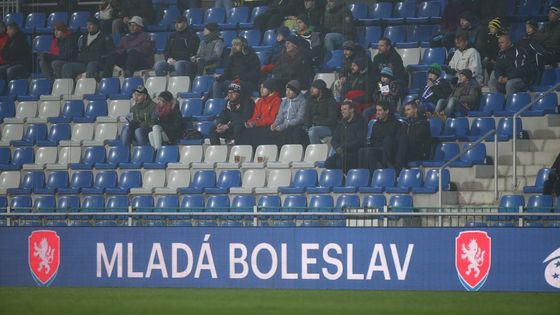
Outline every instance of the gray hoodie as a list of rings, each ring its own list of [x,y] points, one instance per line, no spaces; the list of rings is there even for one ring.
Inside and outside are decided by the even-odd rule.
[[[295,98],[291,99],[287,97],[284,97],[281,104],[274,123],[275,126],[279,126],[285,129],[292,126],[303,125],[305,109],[305,98],[300,92]]]

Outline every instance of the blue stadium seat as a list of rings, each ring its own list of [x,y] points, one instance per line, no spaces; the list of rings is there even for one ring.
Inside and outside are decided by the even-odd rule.
[[[539,2],[524,0],[520,0],[516,8],[515,13],[513,17],[514,20],[522,21],[526,21],[527,19],[531,17],[538,16],[540,11],[541,7]]]
[[[441,167],[444,163],[448,161],[460,152],[458,143],[441,143],[436,146],[434,153],[434,159],[427,161],[423,161],[422,164],[425,167]]]
[[[270,52],[268,51],[256,51],[257,56],[259,59],[261,66],[270,63]]]
[[[196,76],[193,82],[192,87],[190,92],[180,92],[176,95],[181,98],[201,98],[212,86],[214,81],[213,77],[206,75],[202,76]]]
[[[547,114],[551,114],[555,113],[558,106],[558,101],[556,93],[550,93],[545,95],[533,105],[532,105],[530,109],[521,114],[524,116],[543,116]],[[541,94],[537,94],[536,97],[542,96]]]
[[[132,198],[130,204],[134,211],[139,212],[153,212],[154,208],[154,201],[152,196],[150,195],[137,195]]]
[[[498,111],[494,112],[494,115],[499,117],[508,116],[512,116],[520,109],[531,102],[531,95],[527,92],[517,92],[519,93],[514,93],[507,98],[504,110],[502,111]]]
[[[163,15],[161,19],[157,25],[147,25],[147,30],[151,32],[162,32],[170,30],[174,30],[174,26],[177,18],[181,15],[181,13],[176,6],[171,5],[166,7],[163,11]]]
[[[32,204],[32,200],[31,196],[16,196],[10,199],[10,208],[13,213],[31,213],[33,208]],[[41,225],[37,218],[31,217],[13,218],[18,221],[14,222],[19,226],[36,226]]]
[[[224,44],[226,48],[231,48],[232,42],[233,39],[237,37],[237,31],[231,30],[223,30],[225,31],[221,31],[220,33],[224,40]]]
[[[347,172],[345,186],[339,187],[333,187],[333,192],[338,193],[353,193],[357,192],[359,187],[366,187],[368,184],[369,176],[370,174],[368,169],[352,169]]]
[[[369,14],[367,18],[360,19],[360,23],[366,25],[378,25],[382,24],[384,18],[391,17],[393,9],[393,4],[389,2],[375,2],[369,10]]]
[[[174,145],[167,145],[161,147],[157,149],[154,162],[145,162],[142,166],[146,169],[165,169],[168,163],[178,162],[179,158],[179,147]]]
[[[186,10],[185,9],[184,16],[186,17],[188,24],[192,28],[196,30],[202,30],[203,26],[204,11],[200,8],[191,8]]]
[[[170,34],[169,32],[157,32],[153,33],[148,33],[148,34],[150,38],[154,43],[154,53],[159,54],[163,54],[167,42],[169,38]]]
[[[114,187],[107,187],[105,193],[115,195],[121,194],[128,195],[131,188],[137,188],[142,186],[142,175],[140,171],[134,170],[125,170],[127,171],[122,171],[119,178],[117,187],[113,188]]]
[[[360,187],[358,191],[361,193],[380,193],[389,188],[395,187],[396,177],[396,173],[395,169],[390,168],[386,169],[376,169],[373,173],[370,185],[365,187]]]
[[[75,195],[63,195],[58,198],[56,212],[60,213],[79,212],[81,205],[80,201],[80,197]],[[50,221],[50,225],[55,226],[67,226],[66,218],[62,217],[58,217]]]
[[[263,213],[270,212],[280,212],[281,206],[281,200],[280,196],[276,195],[264,195],[260,197],[258,204],[259,211]],[[273,216],[267,217],[261,216],[259,218],[261,226],[272,226],[276,218]]]
[[[178,195],[158,195],[156,199],[154,212],[178,212],[179,204]],[[165,221],[169,221],[165,217],[155,216],[148,220],[148,226],[163,226],[167,225]]]
[[[108,112],[107,103],[105,100],[93,100],[87,104],[84,112],[83,117],[73,117],[73,121],[77,123],[94,123],[98,117],[108,116]]]
[[[459,140],[468,141],[473,142],[477,140],[483,135],[490,131],[496,129],[495,120],[490,117],[480,117],[472,120],[471,126],[469,131],[467,135],[459,137]],[[487,137],[486,141],[493,141],[494,137],[492,134],[491,136]]]
[[[324,169],[321,173],[319,177],[319,182],[317,186],[306,187],[305,191],[308,193],[313,194],[328,193],[332,191],[333,187],[338,187],[342,186],[343,182],[344,175],[341,169]]]
[[[486,163],[486,147],[483,143],[479,143],[466,153],[457,160],[451,163],[451,167],[471,167],[474,165],[480,165]],[[463,147],[463,151],[466,151],[472,144],[465,144]]]
[[[7,207],[8,203],[7,198],[6,196],[0,196],[0,213],[6,213],[7,211]],[[7,226],[7,221],[4,216],[3,218],[0,218],[0,226]]]
[[[198,170],[194,175],[190,187],[182,187],[177,189],[178,193],[185,194],[200,194],[204,192],[208,188],[216,187],[216,173],[212,170]]]
[[[481,102],[478,110],[472,111],[467,112],[467,116],[472,117],[486,117],[491,116],[494,112],[502,111],[505,101],[504,95],[500,93],[490,93],[482,95]]]
[[[230,212],[251,213],[253,212],[253,208],[256,203],[255,197],[252,195],[242,195],[240,196],[235,196],[232,201],[230,207]],[[231,216],[227,216],[225,224],[227,226],[235,226],[252,225],[252,218],[244,216],[237,216],[233,215]]]
[[[331,213],[333,210],[334,204],[332,196],[328,195],[313,195],[310,200],[308,206],[307,211],[312,212]],[[332,217],[312,216],[314,217],[308,217],[304,220],[303,225],[306,226],[320,226],[321,224],[320,220],[325,219],[332,219]]]
[[[8,84],[8,88],[7,92],[5,96],[0,96],[0,101],[14,101],[18,96],[23,95],[28,95],[28,83],[26,79],[18,79],[14,80],[11,80]]]
[[[231,187],[241,187],[241,172],[238,170],[222,170],[214,187],[205,187],[204,192],[208,194],[228,194]]]
[[[96,163],[104,163],[106,154],[104,146],[92,146],[90,147],[86,147],[83,151],[83,153],[79,163],[70,163],[69,167],[72,169],[92,169]]]
[[[368,16],[368,4],[366,3],[350,3],[349,8],[349,9],[352,13],[352,15],[354,19],[354,23],[359,22],[359,20],[363,20],[367,18]],[[357,24],[362,24],[360,23],[359,23]]]
[[[373,133],[373,127],[376,122],[376,119],[372,119],[368,121],[367,142],[369,144],[371,144],[371,137],[373,136],[372,131]]]
[[[498,122],[497,130],[498,136],[498,140],[501,141],[507,141],[513,138],[513,118],[511,117],[502,117]],[[518,134],[517,136],[518,140],[520,138],[519,134],[523,129],[522,119],[518,117],[516,121],[516,129]]]
[[[307,187],[315,187],[317,184],[317,173],[315,169],[301,169],[296,171],[295,175],[291,184],[289,187],[279,187],[278,191],[285,194],[291,194],[304,193]]]
[[[384,22],[391,25],[400,24],[404,24],[407,18],[415,16],[416,10],[416,2],[402,1],[404,2],[399,2],[395,3],[391,17],[384,18],[383,21]]]
[[[337,70],[338,70],[342,67],[343,57],[343,50],[332,50],[334,51],[327,52],[327,56],[324,63],[323,70],[322,72],[331,72]]]
[[[8,195],[14,195],[31,194],[35,189],[39,189],[44,187],[45,183],[45,175],[43,171],[32,171],[24,174],[20,181],[19,188],[9,188],[6,190]]]
[[[423,47],[428,44],[432,37],[438,33],[438,25],[413,25],[407,29],[407,40],[410,42],[417,42]],[[434,53],[431,50],[430,53]],[[427,57],[431,59],[431,56]]]
[[[239,25],[241,28],[242,29],[251,29],[253,28],[253,24],[255,17],[263,13],[267,10],[268,7],[266,6],[257,6],[253,8],[250,15],[249,22],[243,23],[239,23]]]
[[[224,110],[225,106],[225,99],[219,98],[216,98],[212,99],[208,99],[205,104],[202,114],[203,115],[193,115],[193,119],[200,121],[209,121],[213,120]]]
[[[463,117],[457,118],[447,118],[446,123],[441,135],[435,138],[441,141],[454,141],[467,135],[469,129],[469,125],[468,119]]]
[[[37,141],[46,140],[48,132],[48,128],[46,124],[28,124],[26,128],[23,136],[21,140],[13,140],[9,142],[13,146],[31,146],[36,145]]]
[[[63,24],[68,25],[68,13],[64,11],[57,11],[59,12],[54,12],[50,13],[46,21],[46,23],[45,27],[39,27],[41,26],[36,27],[36,32],[41,33],[52,33],[54,30],[55,25],[60,22],[65,23]]]
[[[437,192],[439,188],[439,169],[432,169],[427,171],[426,175],[424,178],[424,182],[422,187],[413,187],[411,191],[413,192],[411,193],[429,194]],[[450,174],[448,169],[444,169],[442,172],[442,190],[446,191],[450,189]]]
[[[69,24],[68,24],[71,31],[74,32],[85,32],[85,29],[87,25],[87,21],[90,16],[90,12],[88,11],[76,11],[78,12],[73,12],[70,18]]]
[[[398,43],[406,42],[406,26],[402,25],[396,25],[392,26],[387,26],[384,31],[384,35],[383,36],[389,39],[390,39],[394,46]]]
[[[53,82],[48,79],[32,79],[29,90],[28,95],[21,95],[17,97],[17,101],[37,101],[41,95],[47,95],[51,93],[51,89]]]
[[[246,39],[248,43],[251,47],[260,45],[261,38],[261,34],[259,30],[244,30],[239,33],[239,37],[242,37]]]
[[[65,101],[60,113],[59,117],[50,117],[46,120],[51,123],[65,123],[74,122],[74,118],[80,118],[84,117],[84,105],[83,101],[79,100],[68,100],[70,101]]]
[[[305,195],[289,195],[285,197],[281,211],[282,212],[305,212],[307,208],[307,200]],[[275,220],[274,225],[284,227],[291,226],[295,226],[294,217],[288,216],[281,216],[278,218],[274,218]]]
[[[70,183],[68,188],[59,188],[58,191],[59,194],[77,194],[84,188],[92,187],[93,183],[93,175],[92,171],[86,170],[88,171],[78,171],[73,173],[71,177]]]
[[[24,33],[30,34],[35,32],[37,28],[42,28],[45,26],[46,16],[44,12],[32,12],[27,15],[23,29]]]
[[[429,118],[428,121],[430,126],[430,130],[431,136],[435,138],[435,137],[440,136],[443,129],[443,123],[440,119],[436,118]]]
[[[5,118],[14,117],[15,115],[15,105],[13,101],[0,101],[0,123],[2,123],[4,119]]]
[[[407,89],[407,93],[412,94],[418,93],[423,89],[426,84],[428,75],[428,71],[414,71],[410,73],[411,78],[410,81],[410,88]]]
[[[360,200],[358,195],[350,195],[341,195],[337,198],[335,206],[332,211],[336,213],[341,213],[348,212],[347,208],[348,209],[356,209],[360,208]],[[326,222],[327,226],[335,226],[342,227],[346,226],[346,222],[345,218],[341,216],[339,217],[333,217]]]
[[[192,194],[188,194],[183,196],[180,206],[180,211],[199,212],[203,212],[204,210],[204,196],[200,194],[190,195]]]
[[[240,6],[238,7],[232,7],[230,11],[227,15],[226,22],[219,24],[219,29],[230,30],[234,30],[238,28],[243,23],[248,23],[250,11],[249,7],[245,6]]]
[[[416,17],[408,17],[406,20],[407,23],[417,24],[436,23],[440,23],[442,19],[440,3],[436,1],[424,1],[419,4],[417,12]]]
[[[118,99],[122,99],[126,100],[130,99],[134,91],[138,86],[142,86],[144,85],[144,81],[142,77],[127,77],[129,78],[125,78],[122,87],[120,91],[120,93],[115,94],[111,94],[110,93],[109,98],[113,100]],[[98,90],[98,93],[101,88],[101,86]]]
[[[378,194],[376,195],[368,195],[364,196],[362,203],[362,207],[364,207],[364,209],[374,209],[378,212],[383,212],[383,209],[386,204],[386,200],[384,195],[382,194]]]
[[[108,78],[102,78],[99,83],[97,90],[95,94],[88,94],[84,95],[84,99],[89,100],[105,100],[111,95],[119,95],[120,91],[120,83],[119,78],[113,77]]]
[[[276,44],[276,33],[274,29],[272,29],[265,31],[265,33],[264,33],[261,45],[271,47]]]
[[[82,213],[105,212],[105,201],[103,196],[97,195],[93,195],[89,196],[86,196],[83,198],[81,211]],[[72,225],[81,226],[90,226],[100,218],[91,217],[85,216],[76,217]]]
[[[71,135],[71,128],[69,124],[63,123],[57,124],[52,124],[49,130],[48,135],[46,140],[37,140],[35,145],[42,146],[58,146],[60,140],[69,140]]]
[[[205,212],[229,212],[229,197],[226,195],[212,195],[209,196],[206,204],[206,208]],[[199,226],[217,226],[218,222],[217,217],[208,216],[202,218],[199,222]]]
[[[500,199],[498,209],[498,213],[520,213],[520,207],[524,209],[525,203],[524,197],[521,195],[503,195]],[[507,226],[502,223],[509,223],[517,217],[509,216],[490,216],[487,220],[494,221],[501,221],[501,226]]]
[[[394,195],[390,197],[388,205],[388,212],[395,213],[408,213],[413,212],[413,200],[412,196],[408,195]],[[388,218],[391,220],[398,220],[402,217],[398,216],[389,216]]]
[[[154,157],[154,151],[153,147],[149,146],[133,146],[131,155],[130,162],[126,163],[120,163],[119,165],[121,169],[134,169],[141,168],[144,163],[148,163],[153,161]]]
[[[183,119],[189,119],[193,117],[193,116],[200,115],[202,112],[202,103],[201,99],[197,98],[186,98],[188,99],[183,99],[181,102],[181,112]]]
[[[182,139],[180,140],[180,144],[185,145],[199,145],[203,144],[205,138],[208,138],[210,132],[214,127],[215,126],[213,121],[200,121],[202,122],[197,122],[193,125],[195,126],[195,130],[199,131],[202,135],[202,139],[192,139],[188,140],[186,139]]]
[[[51,213],[55,212],[56,205],[55,196],[51,195],[46,195],[44,196],[38,196],[35,198],[34,205],[35,211],[39,213]]]
[[[86,194],[104,194],[107,188],[115,188],[117,184],[117,173],[114,171],[100,171],[97,172],[93,186],[92,188],[85,187],[81,189],[81,193]]]
[[[33,147],[16,147],[12,154],[11,162],[8,164],[0,164],[0,169],[4,171],[9,170],[20,170],[23,164],[29,164],[33,163],[34,159],[34,152]]]
[[[50,173],[47,177],[46,183],[44,187],[34,189],[34,194],[53,194],[57,193],[59,188],[67,188],[69,183],[69,176],[67,171],[55,171]]]
[[[396,187],[386,187],[385,191],[389,193],[397,193],[401,194],[410,192],[412,188],[421,188],[423,184],[423,175],[421,170],[417,168],[411,169],[404,169],[400,172]]]
[[[367,26],[365,29],[365,34],[364,47],[371,47],[371,44],[377,44],[382,35],[381,28],[380,26]]]
[[[549,213],[553,211],[553,199],[551,195],[533,195],[529,197],[527,202],[526,213]],[[528,216],[524,218],[528,221],[533,221],[543,219],[539,216]]]
[[[213,23],[222,24],[225,22],[226,15],[225,8],[220,7],[218,8],[208,8],[205,13],[204,20],[204,24],[215,22]]]
[[[107,212],[120,212],[124,213],[128,212],[128,208],[129,204],[128,196],[117,195],[107,196],[105,210]],[[106,216],[103,220],[99,222],[99,225],[107,226],[122,225],[126,222],[126,217],[118,218],[120,217],[114,216]],[[120,219],[120,222],[116,220]]]
[[[24,17],[22,12],[12,12],[5,14],[3,20],[6,25],[13,23],[17,24],[20,28],[20,29],[23,28],[24,24]]]
[[[548,178],[550,173],[550,168],[543,168],[538,171],[536,178],[534,186],[526,186],[523,188],[523,192],[526,193],[543,193],[544,183]]]
[[[531,86],[529,90],[539,92],[544,92],[549,89],[560,79],[557,75],[557,68],[549,68],[543,70],[541,76],[534,86]],[[525,23],[519,23],[522,31],[522,35],[526,34],[525,33]]]
[[[114,169],[118,168],[120,163],[125,163],[129,162],[130,151],[128,146],[114,146],[108,148],[106,162],[96,162],[94,166],[97,169]]]
[[[11,159],[11,152],[9,147],[0,147],[0,165],[7,164],[9,164]]]

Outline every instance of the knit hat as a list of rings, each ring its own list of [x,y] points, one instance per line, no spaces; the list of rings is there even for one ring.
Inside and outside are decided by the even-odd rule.
[[[262,84],[263,87],[272,92],[276,90],[276,83],[275,79],[270,78],[270,79],[265,80]]]
[[[287,83],[286,88],[287,88],[293,91],[296,95],[300,93],[301,92],[300,88],[300,84],[299,81],[295,80],[292,80]]]
[[[148,95],[148,91],[147,90],[143,85],[139,85],[135,90],[135,92],[136,92]]]
[[[343,45],[343,49],[346,50],[351,50],[353,51],[356,47],[355,43],[353,41],[349,40],[345,41],[344,41]]]
[[[137,16],[133,16],[129,21],[128,23],[131,24],[129,23],[134,23],[140,26],[141,27],[145,26],[143,25],[143,21],[141,17]]]
[[[463,69],[459,71],[458,74],[462,74],[463,75],[469,80],[471,80],[473,76],[472,71],[469,69]]]
[[[187,20],[185,16],[181,15],[176,18],[176,23],[187,23]]]
[[[237,80],[235,80],[230,83],[228,87],[228,91],[233,91],[237,93],[241,93],[241,86],[239,81]]]
[[[321,79],[317,79],[312,82],[311,87],[316,88],[320,90],[325,90],[327,89],[327,85],[326,82]]]
[[[468,22],[472,24],[475,20],[475,16],[470,12],[468,11],[460,15],[460,18],[467,20]]]
[[[291,34],[293,35],[289,35],[286,39],[287,42],[290,42],[297,46],[299,46],[300,42],[299,36]]]
[[[550,11],[551,11],[557,15],[560,16],[560,6],[552,6],[550,7]]]
[[[159,94],[159,98],[160,98],[167,102],[171,102],[173,99],[173,94],[171,92],[167,91],[164,91]]]
[[[500,18],[498,17],[495,18],[489,21],[488,26],[489,27],[493,27],[497,29],[501,29],[502,28],[502,24]]]
[[[440,76],[442,69],[441,65],[437,64],[438,63],[434,63],[430,65],[428,69],[428,73],[432,73],[436,75],[436,76]]]
[[[277,35],[280,34],[285,38],[287,38],[290,34],[290,30],[285,26],[281,26],[276,29],[276,33]]]
[[[526,24],[531,26],[534,30],[538,30],[538,24],[536,19],[532,18],[532,19],[526,21]]]
[[[60,31],[64,33],[68,31],[68,28],[64,22],[57,22],[54,28],[55,30]]]
[[[212,23],[208,23],[203,27],[206,29],[211,32],[215,32],[215,31],[219,30],[218,24],[214,22],[210,22]]]
[[[99,20],[92,16],[88,18],[87,23],[90,23],[96,25],[98,28],[100,24]]]
[[[385,67],[381,70],[380,74],[381,76],[385,76],[391,78],[393,78],[393,72],[391,68],[389,67]]]

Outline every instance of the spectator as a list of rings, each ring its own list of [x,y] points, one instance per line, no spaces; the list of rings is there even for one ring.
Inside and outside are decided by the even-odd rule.
[[[304,124],[307,129],[310,144],[320,144],[323,139],[332,135],[336,126],[337,112],[337,107],[336,102],[331,92],[327,87],[326,83],[323,80],[319,79],[314,81],[311,85],[309,92],[306,97],[305,113],[304,118]]]
[[[560,5],[550,6],[548,14],[548,22],[535,34],[536,43],[532,43],[539,57],[538,66],[542,69],[546,65],[554,65],[560,61]]]
[[[376,91],[374,93],[374,99],[377,104],[381,103],[385,103],[389,105],[391,112],[401,112],[401,109],[399,105],[400,98],[402,97],[402,92],[400,86],[397,81],[394,80],[393,75],[392,69],[388,67],[384,67],[381,72],[381,78],[376,87]],[[371,111],[369,115],[374,114],[376,111],[376,109],[372,107],[368,110],[374,109],[375,111]],[[368,113],[364,113],[365,117],[368,118]]]
[[[128,26],[133,17],[140,17],[143,22],[147,24],[153,23],[155,19],[155,12],[153,8],[151,0],[120,0],[118,16],[112,23],[112,32],[113,36],[124,34],[127,30],[126,26]],[[132,32],[129,26],[128,31]]]
[[[301,48],[302,43],[300,38],[295,35],[291,35],[286,39],[285,48],[276,62],[272,73],[280,86],[285,86],[290,80],[297,80],[301,84],[301,89],[306,90],[308,87],[313,74],[309,59],[303,48]]]
[[[164,60],[158,61],[155,65],[155,71],[157,76],[165,76],[168,72],[175,71],[176,76],[189,76],[194,79],[195,70],[194,65],[191,61],[191,57],[195,56],[199,45],[199,39],[195,32],[187,25],[187,20],[184,16],[180,16],[176,19],[175,28],[175,32],[172,33],[167,41],[164,51]]]
[[[269,29],[275,29],[280,26],[286,17],[295,15],[303,9],[302,2],[297,0],[273,0],[269,2],[267,10],[261,14],[255,17],[254,24],[255,28],[259,29],[263,33]]]
[[[114,20],[119,17],[120,5],[119,0],[104,0],[102,4],[99,4],[99,26],[101,30],[104,34],[112,34],[112,25]]]
[[[4,48],[6,45],[9,39],[9,37],[6,32],[6,26],[4,22],[2,21],[0,21],[0,66],[5,64],[6,62],[2,57],[2,55]]]
[[[76,62],[66,62],[62,67],[62,78],[74,78],[79,74],[85,72],[87,78],[97,78],[99,72],[103,70],[106,56],[114,51],[114,45],[112,39],[100,30],[99,21],[93,17],[90,17],[86,25],[87,33],[82,35],[81,35],[78,41],[78,54]]]
[[[183,131],[182,118],[178,102],[173,98],[173,94],[168,91],[162,91],[159,95],[154,111],[154,118],[152,131],[148,133],[149,144],[156,149],[159,149],[163,144],[170,145],[177,144],[181,137]]]
[[[419,112],[416,102],[412,101],[404,105],[404,113],[406,118],[402,128],[403,134],[398,143],[398,148],[396,156],[396,164],[398,168],[406,167],[408,162],[417,161],[428,160],[430,156],[431,148],[433,142],[430,130],[430,126],[424,115]]]
[[[77,47],[76,38],[62,21],[55,25],[54,36],[48,53],[43,53],[39,55],[39,64],[42,72],[47,78],[51,80],[62,77],[62,68],[65,63],[74,61],[77,54]]]
[[[361,58],[356,58],[352,63],[352,72],[344,82],[341,92],[342,99],[353,101],[353,108],[356,113],[361,113],[365,108],[369,106],[373,99],[372,97],[372,93],[367,59]]]
[[[308,137],[303,128],[305,109],[305,98],[301,93],[299,81],[293,80],[286,84],[285,98],[283,98],[274,122],[270,127],[271,131],[276,134],[277,144],[280,146],[284,144],[301,144],[305,147],[308,143]]]
[[[356,36],[355,29],[353,23],[353,16],[351,11],[349,10],[344,2],[340,0],[328,0],[327,2],[325,14],[323,20],[324,46],[327,51],[337,50],[341,48],[345,40],[354,40]]]
[[[389,38],[382,37],[378,43],[378,53],[373,59],[372,77],[371,78],[372,82],[379,82],[381,78],[380,74],[382,69],[386,67],[391,68],[394,76],[394,80],[398,82],[404,89],[408,84],[408,75],[404,66],[402,58],[393,46]]]
[[[224,48],[224,41],[219,31],[218,25],[212,22],[205,25],[203,32],[203,40],[200,41],[196,56],[191,57],[191,62],[196,63],[197,67],[197,75],[205,75],[213,72],[219,66],[222,56]]]
[[[132,143],[134,137],[134,144],[140,146],[149,144],[148,134],[151,131],[154,124],[155,114],[154,116],[155,105],[148,93],[147,89],[143,86],[138,86],[133,93],[132,106],[130,110],[130,114],[126,117],[129,122],[128,128],[123,128],[121,132],[121,140],[123,144],[128,145]]]
[[[514,93],[526,90],[526,89],[534,80],[534,69],[531,69],[527,61],[527,55],[523,49],[519,49],[513,45],[509,35],[502,35],[499,39],[499,45],[500,51],[493,71],[490,77],[489,84],[490,92],[496,92],[505,93],[506,98]]]
[[[369,72],[373,69],[371,60],[368,56],[364,48],[357,44],[352,41],[345,41],[343,44],[343,57],[342,66],[338,73],[338,79],[334,82],[333,91],[333,95],[340,97],[342,92],[342,88],[347,78],[351,75],[352,71],[352,62],[357,58],[361,58],[367,60]]]
[[[469,69],[476,80],[480,84],[482,84],[484,79],[482,69],[481,60],[479,52],[475,48],[470,46],[466,34],[458,34],[455,39],[456,49],[451,60],[448,65],[451,70],[451,72],[455,73],[460,71],[464,69]]]
[[[297,29],[296,34],[301,38],[301,42],[306,45],[301,45],[305,48],[314,67],[318,69],[321,67],[322,62],[324,53],[321,41],[321,37],[319,32],[317,32],[313,26],[309,26],[307,18],[305,15],[300,15],[297,19]]]
[[[525,33],[522,38],[518,41],[517,46],[517,47],[525,49],[527,52],[529,56],[529,52],[531,52],[530,45],[531,43],[536,42],[536,34],[538,30],[538,27],[537,20],[532,18],[532,19],[526,21],[525,24]],[[534,57],[534,53],[530,55]]]
[[[391,111],[389,104],[385,103],[377,103],[376,108],[376,121],[371,132],[368,136],[370,140],[366,147],[362,148],[359,153],[359,167],[373,170],[381,168],[394,168],[397,166],[395,156],[397,149],[397,145],[400,134],[399,134],[402,124],[399,122]]]
[[[342,103],[340,109],[342,117],[335,130],[331,142],[332,148],[334,152],[325,162],[326,169],[342,169],[346,173],[349,169],[358,168],[358,155],[361,148],[365,146],[366,142],[367,125],[363,117],[355,112],[353,106],[352,101],[347,100]]]
[[[499,37],[507,33],[507,30],[502,28],[501,19],[497,17],[488,22],[488,28],[487,41],[485,47],[485,53],[481,55],[482,60],[482,64],[488,75],[492,73],[494,65],[497,59],[499,50],[498,43]]]
[[[486,43],[486,32],[484,28],[479,26],[475,15],[470,12],[464,12],[460,17],[460,24],[454,33],[447,34],[444,40],[444,46],[450,50],[453,46],[453,39],[462,34],[466,35],[467,40],[469,44],[477,49],[478,52],[483,51]]]
[[[457,28],[460,24],[460,17],[463,12],[473,11],[471,10],[474,9],[473,3],[471,1],[459,0],[448,0],[442,15],[442,22],[440,27],[441,31],[445,34],[453,34]]]
[[[428,78],[425,86],[419,98],[419,102],[418,106],[421,112],[434,112],[437,103],[440,100],[449,98],[452,91],[452,88],[449,82],[441,77],[442,67],[438,64],[434,63],[428,67]]]
[[[304,9],[300,16],[304,16],[307,21],[310,28],[312,27],[316,31],[320,31],[322,24],[323,14],[326,4],[326,0],[304,0]]]
[[[32,57],[31,48],[27,42],[25,34],[21,31],[16,23],[10,23],[7,27],[7,34],[9,38],[2,52],[2,58],[5,63],[0,66],[0,80],[10,81],[16,79],[20,79],[27,78],[31,70],[31,63]]]
[[[261,97],[257,100],[254,111],[249,119],[244,124],[246,129],[243,132],[241,138],[241,144],[247,144],[252,145],[254,150],[259,144],[270,144],[277,143],[276,135],[272,132],[270,127],[274,122],[282,101],[276,88],[276,83],[273,79],[269,79],[262,82],[260,91]]]
[[[260,62],[258,57],[252,47],[250,47],[246,39],[242,37],[237,37],[232,40],[232,45],[230,53],[226,61],[223,75],[217,77],[213,84],[213,98],[221,98],[225,97],[224,92],[233,80],[239,80],[242,89],[250,95],[252,91],[256,91],[258,88],[258,82],[260,78]]]
[[[141,30],[144,26],[142,18],[135,16],[130,19],[128,24],[129,26],[130,33],[123,37],[118,48],[113,52],[109,54],[106,60],[104,72],[104,77],[111,77],[113,72],[113,68],[115,64],[124,69],[124,77],[131,77],[135,71],[152,67],[154,62],[154,56],[153,52],[154,48],[154,44],[150,39],[147,33]]]
[[[278,60],[282,54],[285,47],[286,39],[290,34],[290,30],[285,26],[280,26],[275,30],[276,38],[275,42],[272,46],[271,53],[271,63],[267,64],[261,66],[261,72],[264,76],[269,73],[274,69],[274,65]]]
[[[227,144],[233,143],[237,144],[240,143],[240,138],[245,128],[245,123],[252,116],[255,106],[254,102],[248,93],[244,91],[238,80],[230,83],[228,89],[227,102],[224,111],[217,117],[217,124],[214,130],[210,134],[210,141],[212,145],[220,145],[220,138],[224,138]]]
[[[440,100],[437,105],[435,111],[441,115],[444,115],[448,117],[454,117],[456,112],[460,112],[461,114],[466,115],[468,111],[476,110],[479,105],[481,97],[481,90],[480,86],[469,69],[464,69],[459,71],[457,84],[453,91],[449,100]]]

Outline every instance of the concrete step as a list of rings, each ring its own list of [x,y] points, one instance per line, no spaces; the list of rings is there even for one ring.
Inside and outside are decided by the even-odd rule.
[[[523,195],[526,203],[532,194],[524,194],[521,192],[517,192],[509,190],[499,192],[497,200],[495,199],[494,192],[486,191],[458,191],[458,202],[460,205],[473,206],[491,206],[499,204],[499,199],[501,196],[514,194],[519,195]]]
[[[560,152],[560,139],[530,139],[526,140],[524,139],[518,141],[517,146],[518,152],[522,151],[531,152],[553,152],[557,153]]]
[[[542,167],[537,165],[517,165],[517,176],[536,176]],[[475,166],[475,178],[493,178],[494,174],[494,169],[492,165],[482,165],[478,166]],[[509,165],[498,165],[498,177],[511,177],[513,174],[513,166]]]
[[[523,129],[527,131],[531,139],[556,139],[560,138],[560,125],[558,125],[558,118],[553,116],[559,116],[557,115],[548,115],[544,117],[523,117]]]
[[[459,191],[494,191],[494,179],[466,178],[464,180],[456,183]],[[501,191],[513,189],[512,178],[510,177],[498,177],[498,191]],[[534,185],[536,177],[522,177],[518,176],[517,182],[519,186],[517,186],[520,191],[529,183],[529,185]]]
[[[518,152],[516,157],[518,165],[527,165],[546,166],[551,166],[555,159],[559,152]],[[511,152],[508,154],[504,154],[499,156],[498,161],[499,165],[513,165],[513,156]]]

